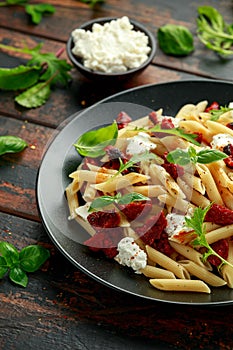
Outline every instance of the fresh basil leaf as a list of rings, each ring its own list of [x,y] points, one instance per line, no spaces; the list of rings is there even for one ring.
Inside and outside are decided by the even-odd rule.
[[[49,258],[50,254],[48,250],[43,247],[39,245],[30,245],[25,247],[20,251],[19,255],[20,265],[23,270],[27,272],[34,272],[39,269],[42,264]]]
[[[133,202],[138,201],[146,201],[150,200],[149,198],[139,193],[135,192],[131,192],[124,195],[120,198],[119,197],[118,203],[121,205],[126,205]]]
[[[210,111],[211,116],[210,120],[215,121],[217,121],[221,115],[227,112],[232,111],[233,111],[233,108],[231,108],[220,106],[220,108],[218,109],[214,109]]]
[[[41,66],[25,66],[21,65],[14,68],[0,68],[0,89],[5,90],[15,90],[24,89],[29,87],[33,85],[38,81],[40,74],[41,70]]]
[[[160,125],[158,124],[148,130],[151,132],[158,132],[162,133],[175,135],[184,139],[198,146],[200,146],[200,143],[196,141],[197,135],[195,134],[191,134],[185,133],[182,129],[178,128],[166,129],[162,129]],[[145,129],[144,129],[144,131],[149,131]]]
[[[91,211],[99,209],[107,206],[115,202],[115,197],[113,196],[100,196],[93,200],[93,201],[90,206],[89,211]]]
[[[197,161],[198,163],[207,164],[220,160],[227,158],[228,156],[224,153],[218,150],[210,149],[206,149],[208,150],[202,150],[197,153]]]
[[[168,162],[175,164],[178,164],[182,166],[186,165],[190,163],[190,157],[187,151],[185,151],[181,149],[176,149],[176,150],[169,152],[166,158]]]
[[[0,279],[4,277],[4,276],[8,271],[8,266],[6,261],[4,257],[0,256]]]
[[[5,1],[7,5],[18,5],[26,3],[28,0],[7,0]]]
[[[13,282],[24,287],[26,287],[28,283],[28,278],[26,274],[19,266],[16,266],[12,268],[9,273],[9,277],[11,280]]]
[[[15,101],[22,106],[28,108],[34,108],[39,107],[45,103],[48,99],[51,93],[50,86],[47,82],[43,82],[35,85],[22,93],[15,98]]]
[[[158,41],[159,45],[161,49],[165,54],[177,56],[184,56],[189,54],[194,50],[193,37],[193,36],[189,29],[181,25],[169,24],[168,24],[159,28],[157,33]]]
[[[7,136],[0,136],[0,155],[2,155],[6,153],[15,153],[20,152],[26,148],[27,146],[27,142],[19,137],[10,135],[5,135]]]
[[[55,7],[49,4],[44,3],[42,4],[26,4],[25,9],[26,13],[31,16],[31,19],[34,24],[39,24],[41,21],[44,13],[45,14],[53,14],[55,11]]]
[[[19,260],[19,253],[17,249],[15,248],[13,244],[3,241],[1,241],[0,244],[0,253],[5,260],[7,264],[8,267],[11,268],[16,264],[18,264]]]
[[[85,133],[81,136],[79,138],[74,145],[74,146],[81,156],[96,157],[106,154],[104,148],[109,145],[114,145],[116,141],[116,139],[118,135],[118,130],[117,123],[114,121],[111,125],[95,130],[90,131]]]

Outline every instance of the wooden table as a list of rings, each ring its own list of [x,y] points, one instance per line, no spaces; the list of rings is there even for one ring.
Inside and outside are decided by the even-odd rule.
[[[30,275],[28,287],[23,288],[11,283],[7,276],[0,281],[0,350],[19,349],[48,349],[52,350],[77,349],[233,349],[233,305],[214,307],[176,305],[145,300],[112,290],[88,277],[71,264],[51,242],[42,225],[38,212],[35,194],[37,172],[46,146],[57,127],[71,115],[114,93],[142,85],[190,79],[208,78],[233,81],[233,61],[222,62],[211,52],[204,48],[195,35],[196,27],[197,8],[204,3],[200,0],[191,1],[179,0],[136,0],[132,1],[110,0],[93,8],[76,0],[50,0],[56,9],[55,15],[44,17],[40,25],[33,25],[21,6],[1,7],[0,16],[0,37],[3,44],[21,47],[25,44],[32,48],[41,41],[45,52],[57,52],[60,48],[64,48],[71,30],[88,20],[100,17],[126,15],[143,23],[156,35],[158,27],[168,23],[182,24],[188,27],[195,36],[195,53],[182,59],[164,55],[159,48],[153,62],[140,76],[125,83],[100,85],[86,79],[73,68],[72,73],[73,80],[67,89],[58,88],[54,89],[48,102],[38,109],[23,109],[14,103],[15,92],[0,92],[0,135],[11,134],[20,136],[28,142],[29,147],[20,154],[5,155],[0,158],[0,229],[1,239],[12,243],[19,249],[29,244],[40,244],[49,249],[52,256],[40,270]],[[204,4],[216,7],[222,14],[228,23],[232,23],[233,11],[231,0],[206,0]],[[22,54],[14,54],[0,51],[0,67],[12,67],[26,61]],[[62,58],[68,59],[64,51]]]

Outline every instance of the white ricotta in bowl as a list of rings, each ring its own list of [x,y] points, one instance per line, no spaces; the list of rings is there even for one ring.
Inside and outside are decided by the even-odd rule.
[[[146,61],[151,50],[150,46],[148,45],[149,39],[143,32],[134,30],[127,16],[122,16],[124,17],[106,23],[103,25],[96,23],[92,25],[92,30],[76,29],[72,32],[72,36],[74,44],[72,51],[74,55],[81,58],[85,67],[95,71],[100,71],[108,73],[118,73],[127,71],[129,69],[136,68],[143,64]]]

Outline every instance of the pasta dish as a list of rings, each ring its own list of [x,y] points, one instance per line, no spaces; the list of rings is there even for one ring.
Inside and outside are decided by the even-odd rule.
[[[106,259],[113,259],[125,269],[130,268],[136,273],[142,274],[147,278],[151,287],[166,291],[177,291],[211,293],[211,287],[233,287],[233,107],[231,103],[226,107],[203,100],[196,104],[187,104],[181,107],[175,116],[164,116],[162,108],[134,121],[126,112],[120,112],[112,124],[86,133],[79,138],[74,146],[83,157],[83,161],[74,172],[69,175],[71,181],[65,191],[70,213],[69,220],[76,220],[89,234],[83,244],[87,246],[93,254],[105,256]]]

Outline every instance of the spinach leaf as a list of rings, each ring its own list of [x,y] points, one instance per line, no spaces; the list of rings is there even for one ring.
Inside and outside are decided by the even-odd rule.
[[[46,81],[47,82],[42,82],[37,84],[33,86],[16,97],[15,100],[18,103],[22,106],[29,108],[35,108],[40,106],[44,104],[48,99],[51,93],[50,84]]]
[[[194,50],[193,37],[192,33],[189,30],[189,29],[181,25],[168,24],[159,28],[157,33],[158,41],[159,45],[161,49],[165,54],[177,56],[184,56],[189,54]]]
[[[14,68],[0,68],[0,89],[7,90],[15,90],[29,88],[27,87],[31,86],[37,82],[39,78],[41,70],[41,66],[29,66],[31,67],[21,65]]]
[[[7,136],[0,136],[0,155],[2,155],[6,153],[14,153],[21,152],[25,147],[26,149],[27,145],[26,141],[25,141],[19,137],[10,135],[5,135]]]
[[[81,136],[79,138],[74,145],[74,146],[81,156],[96,157],[106,154],[104,148],[109,145],[114,145],[116,141],[116,139],[118,135],[118,129],[117,124],[115,121],[110,125],[96,130],[92,130],[85,133]]]

